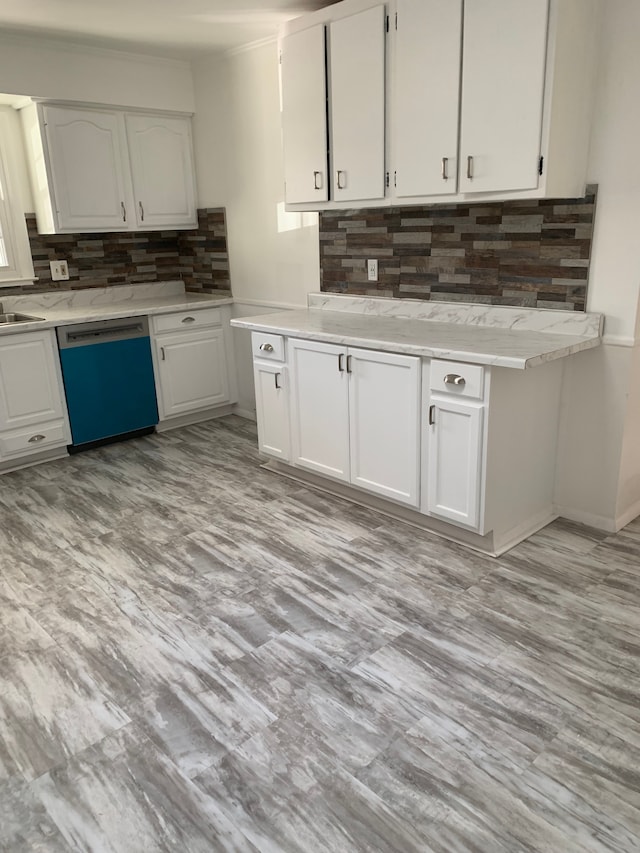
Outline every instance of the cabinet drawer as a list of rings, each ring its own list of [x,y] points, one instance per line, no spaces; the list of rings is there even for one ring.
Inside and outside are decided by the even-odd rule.
[[[36,452],[41,449],[56,445],[64,445],[68,442],[63,420],[33,427],[0,434],[0,456],[13,456]]]
[[[219,308],[209,308],[162,315],[157,315],[152,318],[154,331],[158,333],[211,326],[220,326],[222,322],[221,312]]]
[[[430,370],[430,387],[433,392],[449,394],[462,397],[482,399],[484,394],[484,368],[479,365],[471,365],[466,363],[446,361],[434,359],[431,363]]]
[[[256,358],[273,361],[284,361],[284,337],[279,335],[256,332],[252,332],[252,350],[254,358]]]

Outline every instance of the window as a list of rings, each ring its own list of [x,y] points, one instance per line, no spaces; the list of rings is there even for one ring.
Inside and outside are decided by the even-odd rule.
[[[22,202],[18,195],[12,176],[25,167],[23,162],[17,163],[19,157],[24,158],[18,118],[14,111],[6,107],[0,109],[0,287],[35,280]]]

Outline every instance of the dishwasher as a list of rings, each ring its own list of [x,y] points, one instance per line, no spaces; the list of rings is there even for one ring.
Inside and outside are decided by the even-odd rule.
[[[72,443],[68,448],[71,453],[153,432],[158,421],[158,413],[147,317],[135,317],[97,321],[57,327],[58,344],[72,436]]]

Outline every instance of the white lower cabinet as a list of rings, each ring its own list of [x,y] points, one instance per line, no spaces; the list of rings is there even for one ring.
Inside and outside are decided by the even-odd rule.
[[[492,554],[501,553],[554,518],[554,491],[562,363],[555,362],[524,370],[410,356],[254,331],[252,337],[260,451],[289,465],[358,488],[361,496],[366,492],[418,511],[406,518]]]
[[[429,514],[476,529],[480,526],[481,487],[483,480],[483,460],[482,447],[484,410],[482,405],[433,398],[429,408],[429,425],[431,430],[428,444],[427,491],[426,509]]]
[[[0,342],[0,460],[6,458],[13,459],[58,446],[65,446],[70,440],[60,372],[58,354],[53,331],[44,330],[7,335]]]
[[[313,341],[289,339],[289,362],[292,380],[291,413],[293,464],[348,483],[410,506],[418,506],[419,458],[419,425],[418,412],[420,381],[420,358],[339,346]]]
[[[284,365],[255,360],[254,365],[254,379],[255,385],[259,451],[288,462],[290,456],[289,394],[287,369]]]
[[[229,359],[230,348],[228,340],[226,316],[221,309],[206,310],[152,317],[156,387],[160,422],[234,402],[233,398]]]
[[[348,375],[346,371],[346,349],[341,346],[297,339],[288,339],[289,357],[292,385],[291,412],[292,440],[294,464],[343,481],[349,482],[349,416]]]

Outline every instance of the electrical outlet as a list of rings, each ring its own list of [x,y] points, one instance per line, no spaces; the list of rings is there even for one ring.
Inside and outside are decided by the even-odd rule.
[[[369,259],[367,262],[367,273],[369,281],[378,281],[378,259]]]
[[[64,281],[69,280],[69,274],[67,261],[63,260],[58,261],[50,261],[51,276],[53,281]]]

